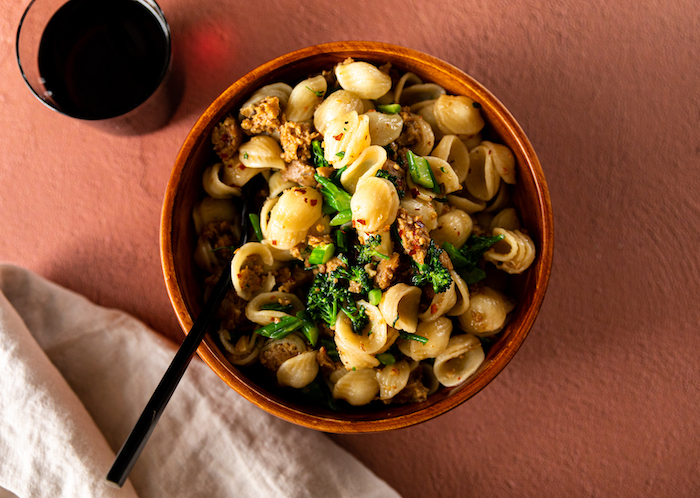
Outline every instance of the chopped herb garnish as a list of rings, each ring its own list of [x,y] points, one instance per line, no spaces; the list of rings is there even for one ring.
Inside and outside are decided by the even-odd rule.
[[[340,158],[344,158],[345,154],[345,151],[341,151],[335,154],[335,155]]]
[[[246,152],[243,153],[243,158],[246,159],[250,158],[249,157],[249,154]]]
[[[259,215],[255,213],[249,213],[249,219],[258,241],[262,241],[264,237],[261,230],[260,221]]]
[[[396,114],[400,112],[401,111],[401,107],[399,104],[395,103],[393,104],[377,104],[376,107],[377,110],[383,113],[390,114]]]
[[[395,363],[396,359],[393,354],[389,353],[381,353],[376,355],[376,359],[381,363],[384,365],[391,365]]]
[[[422,343],[420,344],[425,344],[428,342],[428,338],[416,334],[404,332],[400,332],[399,336],[401,339],[410,340],[416,341]]]
[[[316,97],[323,97],[324,93],[323,91],[318,91],[314,90],[308,86],[305,86],[305,88],[315,94]]]

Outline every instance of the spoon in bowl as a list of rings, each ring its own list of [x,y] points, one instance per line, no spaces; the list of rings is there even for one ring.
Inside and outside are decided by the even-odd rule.
[[[146,444],[158,421],[209,327],[211,322],[223,299],[231,286],[231,262],[229,261],[189,332],[180,347],[131,432],[119,451],[112,466],[107,475],[106,481],[121,487],[124,483]],[[241,210],[241,239],[238,246],[244,245],[249,239],[249,215],[261,175],[257,175],[243,187],[243,204]]]

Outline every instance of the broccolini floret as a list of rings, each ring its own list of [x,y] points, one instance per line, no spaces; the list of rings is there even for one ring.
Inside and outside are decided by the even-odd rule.
[[[381,235],[371,235],[366,239],[364,244],[354,246],[357,253],[357,262],[362,265],[372,262],[372,256],[377,256],[383,259],[389,259],[389,256],[381,253],[376,249],[381,242]]]
[[[448,269],[444,267],[440,260],[442,250],[435,246],[434,241],[431,239],[429,248],[423,264],[418,264],[413,261],[413,274],[412,281],[413,285],[421,287],[430,284],[433,288],[435,293],[441,293],[446,291],[452,283],[452,278]]]
[[[325,322],[328,327],[334,327],[338,313],[343,310],[352,323],[353,329],[357,334],[367,325],[369,320],[363,307],[358,306],[348,288],[348,280],[356,280],[352,277],[364,278],[352,268],[340,267],[329,273],[320,273],[316,275],[308,294],[306,310],[315,320]],[[368,281],[357,282],[364,288],[370,285],[369,278],[364,270],[360,268]]]
[[[443,243],[443,248],[449,255],[456,271],[460,274],[467,284],[475,283],[485,278],[486,274],[478,265],[483,254],[494,244],[504,238],[503,234],[495,236],[489,236],[483,237],[472,235],[468,238],[466,243],[461,248],[455,248],[451,243],[447,242]]]

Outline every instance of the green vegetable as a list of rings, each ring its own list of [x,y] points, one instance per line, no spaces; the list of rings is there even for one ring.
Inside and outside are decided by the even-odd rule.
[[[327,354],[331,360],[335,361],[339,361],[339,354],[338,354],[335,342],[331,339],[321,339],[321,344],[325,349]]]
[[[338,406],[338,402],[332,395],[330,389],[321,376],[318,376],[309,384],[295,392],[300,394],[306,398],[308,402],[317,406],[323,406],[332,411],[339,412],[341,408]]]
[[[312,143],[312,155],[314,164],[317,168],[326,167],[330,167],[324,156],[324,152],[321,146],[321,142],[315,139]]]
[[[316,97],[322,97],[324,96],[324,92],[322,91],[318,91],[314,90],[308,86],[305,86],[305,88],[315,94]]]
[[[400,112],[401,111],[401,107],[399,104],[395,103],[393,104],[378,104],[376,105],[376,109],[381,112],[389,114],[396,114]]]
[[[364,265],[372,261],[372,256],[376,256],[386,260],[390,259],[390,256],[380,253],[376,248],[381,242],[381,235],[375,235],[367,237],[364,244],[355,246],[355,250],[357,251],[357,263]]]
[[[302,320],[296,317],[289,316],[281,318],[279,322],[271,323],[254,331],[262,336],[274,339],[280,339],[285,337],[299,328],[303,325]]]
[[[260,221],[259,215],[255,213],[249,213],[249,219],[258,241],[262,241],[264,237],[261,230]]]
[[[315,247],[312,251],[309,258],[309,263],[315,265],[320,264],[324,264],[330,260],[333,256],[335,251],[335,246],[331,243],[326,243]]]
[[[304,335],[310,343],[312,347],[315,347],[317,343],[319,335],[319,330],[313,320],[306,311],[299,311],[296,315],[302,322],[302,331]]]
[[[396,359],[393,354],[389,353],[381,353],[376,355],[376,359],[381,363],[385,365],[391,365],[395,363]]]
[[[403,332],[400,332],[399,336],[401,339],[417,341],[423,344],[425,344],[428,342],[428,338],[416,334]]]
[[[380,301],[381,301],[382,293],[381,289],[376,288],[371,290],[370,290],[368,294],[368,299],[370,303],[371,304],[375,306],[379,305]]]
[[[331,206],[337,211],[349,211],[350,207],[351,195],[332,181],[316,173],[314,177],[321,187],[320,190],[324,197],[324,201]]]
[[[348,289],[349,270],[339,268],[332,272],[317,274],[309,290],[306,310],[316,322],[324,322],[330,327],[334,326],[338,314],[342,309],[352,322],[353,329],[357,334],[366,326],[369,320],[363,307],[357,305]]]
[[[342,228],[336,229],[335,235],[336,245],[340,253],[346,254],[348,250],[348,234]]]
[[[415,155],[412,151],[408,150],[406,155],[409,173],[415,183],[429,189],[435,189],[436,184],[432,170],[428,162],[424,157]]]
[[[352,220],[352,211],[349,209],[340,211],[331,219],[329,223],[330,226],[339,226],[349,222]]]
[[[478,264],[483,254],[494,244],[505,237],[502,235],[483,237],[471,235],[460,249],[455,248],[451,243],[447,242],[443,243],[443,248],[449,255],[455,269],[465,281],[468,284],[473,284],[483,279],[486,275],[483,269],[479,268]]]
[[[346,279],[346,280],[355,282],[360,285],[361,290],[360,293],[369,293],[372,288],[371,279],[362,265],[351,265],[349,264],[345,255],[340,255],[339,258],[346,263],[346,266],[340,266],[333,272],[336,277]]]
[[[284,305],[277,302],[270,303],[264,304],[261,307],[262,310],[266,310],[281,311],[287,313],[291,312],[293,310],[293,306],[290,304]]]
[[[405,191],[401,189],[401,186],[399,182],[399,178],[397,176],[390,173],[386,170],[380,168],[374,176],[387,179],[392,182],[392,183],[396,189],[399,198],[403,198],[405,195]]]
[[[441,293],[446,291],[450,286],[453,281],[448,269],[444,267],[440,260],[440,256],[443,251],[436,246],[431,239],[429,248],[423,264],[421,266],[413,261],[413,267],[414,273],[412,279],[413,285],[421,287],[430,284],[433,288],[435,293]]]
[[[335,155],[340,158],[344,158],[345,154],[345,151],[341,151],[335,154]]]

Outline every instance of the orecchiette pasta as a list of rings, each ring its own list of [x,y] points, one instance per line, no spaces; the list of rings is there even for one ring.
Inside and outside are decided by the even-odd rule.
[[[479,104],[469,96],[449,95],[444,88],[393,68],[350,59],[297,81],[278,81],[259,89],[215,127],[211,140],[218,158],[202,174],[202,199],[193,210],[196,264],[209,275],[204,282],[206,295],[230,260],[232,287],[224,301],[215,337],[225,357],[242,369],[268,369],[281,388],[303,393],[324,391],[339,404],[400,403],[424,401],[441,387],[459,386],[477,372],[494,340],[484,338],[501,333],[517,303],[502,291],[509,287],[497,279],[526,271],[535,260],[535,243],[521,223],[517,209],[518,193],[510,196],[516,177],[517,159],[509,148],[493,140]],[[240,246],[240,190],[257,174],[267,181],[250,216],[249,242]]]
[[[456,335],[450,338],[446,348],[441,354],[436,357],[433,369],[435,375],[438,381],[443,385],[447,387],[451,387],[462,383],[479,368],[485,359],[485,355],[481,343],[478,338],[470,334],[463,334],[461,335]]]

